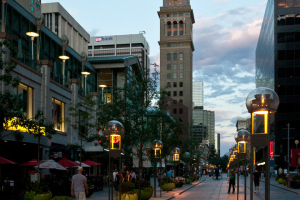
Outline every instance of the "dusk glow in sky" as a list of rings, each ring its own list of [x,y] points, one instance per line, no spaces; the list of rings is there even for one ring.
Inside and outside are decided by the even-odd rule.
[[[204,81],[204,109],[215,111],[216,119],[216,133],[221,133],[221,155],[227,153],[229,148],[235,143],[234,136],[236,133],[236,120],[240,117],[250,117],[245,106],[245,101],[249,92],[255,89],[255,51],[266,5],[267,0],[191,0],[191,5],[195,15],[194,34],[193,32],[195,49],[194,56],[194,68],[193,79],[196,81]],[[104,36],[130,34],[137,34],[141,31],[146,31],[145,36],[150,46],[150,51],[151,63],[155,62],[159,64],[159,18],[157,12],[163,4],[163,0],[113,0],[109,1],[103,0],[59,0],[62,6],[80,23],[83,28],[89,32],[91,36]],[[54,0],[42,0],[42,3],[58,2]]]

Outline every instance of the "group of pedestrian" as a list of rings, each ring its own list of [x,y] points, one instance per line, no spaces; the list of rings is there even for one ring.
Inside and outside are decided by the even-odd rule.
[[[118,186],[123,182],[132,182],[132,183],[136,182],[136,180],[137,176],[133,170],[130,173],[127,169],[126,173],[122,173],[122,171],[120,170],[115,169],[115,171],[113,173],[113,183],[116,191],[118,190]]]
[[[253,177],[255,189],[254,193],[259,193],[259,184],[261,180],[261,174],[258,170],[257,168],[256,168],[252,175]],[[229,187],[228,192],[229,194],[232,186],[232,194],[234,194],[235,190],[235,181],[236,177],[235,175],[235,171],[232,169],[229,176],[228,183],[229,181]]]

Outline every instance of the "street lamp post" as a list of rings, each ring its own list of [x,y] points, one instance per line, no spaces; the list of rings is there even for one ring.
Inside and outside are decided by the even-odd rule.
[[[296,167],[297,175],[299,175],[298,166],[298,162],[299,164],[298,159],[298,148],[299,140],[295,140],[296,148]]]
[[[251,130],[251,143],[250,174],[251,172],[250,179],[251,177],[250,184],[250,199],[253,200],[253,175],[252,177],[253,169],[253,148],[260,147],[264,147],[265,163],[265,172],[266,176],[265,183],[265,200],[270,200],[270,127],[269,118],[270,114],[274,113],[277,111],[279,104],[279,98],[277,94],[272,90],[268,88],[261,87],[251,91],[247,97],[246,101],[246,105],[249,113],[251,113],[251,123],[252,127]]]
[[[112,120],[105,125],[104,134],[109,137],[109,177],[109,199],[113,200],[113,186],[110,184],[114,181],[110,181],[112,180],[111,173],[111,168],[110,164],[111,162],[111,158],[119,158],[121,163],[121,138],[124,134],[124,129],[123,125],[119,121],[113,120]],[[121,191],[119,191],[119,199],[121,199]],[[121,170],[121,165],[120,163],[119,170]],[[111,191],[111,195],[110,193]]]
[[[157,174],[156,163],[159,162],[160,164],[161,160],[161,149],[163,148],[163,144],[160,140],[156,140],[152,142],[151,147],[154,151],[154,197],[156,197],[156,180]]]
[[[241,130],[237,133],[237,137],[235,139],[237,143],[237,148],[238,152],[237,156],[238,160],[239,163],[239,160],[244,160],[245,164],[244,162],[245,167],[244,174],[244,199],[246,200],[246,177],[247,179],[246,172],[246,168],[247,150],[247,143],[251,142],[250,141],[250,133],[246,130]]]
[[[180,161],[180,149],[177,147],[175,147],[171,152],[172,157],[173,155],[174,169],[174,178],[176,177],[175,175],[176,171],[175,169],[178,163],[179,165]]]
[[[87,83],[87,76],[90,75],[90,72],[85,71],[81,72],[82,76],[83,74],[85,78],[85,97],[87,94],[86,88],[88,87],[86,87]]]
[[[104,97],[103,94],[104,96],[103,92],[105,87],[106,89],[107,85],[99,85],[99,86],[102,90],[102,102],[104,102]]]
[[[31,37],[31,42],[32,46],[31,44],[32,48],[32,56],[31,56],[33,68],[34,68],[34,38],[39,36],[39,34],[35,32],[31,31],[33,32],[27,32],[26,35],[30,37]],[[39,45],[38,43],[37,45]]]
[[[59,56],[59,57],[63,62],[62,69],[63,67],[62,71],[63,79],[63,84],[65,87],[65,64],[66,60],[70,59],[70,57],[66,55],[66,49],[69,43],[69,39],[64,33],[61,37],[62,43],[63,55]]]
[[[187,165],[188,167],[187,168],[188,172],[189,173],[185,172],[186,177],[188,175],[189,180],[189,184],[191,184],[190,175],[189,176],[190,170],[190,153],[189,152],[185,152],[184,155],[183,155],[186,160]]]

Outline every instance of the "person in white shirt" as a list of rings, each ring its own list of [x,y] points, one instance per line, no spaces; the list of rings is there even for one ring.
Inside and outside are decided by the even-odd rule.
[[[284,174],[287,174],[288,172],[286,168],[284,170]]]
[[[116,177],[116,174],[118,174],[118,172],[116,168],[115,171],[113,173],[113,184],[115,187],[116,182],[115,184]]]
[[[134,171],[132,169],[130,174],[131,176],[132,182],[133,184],[136,180],[136,175]]]

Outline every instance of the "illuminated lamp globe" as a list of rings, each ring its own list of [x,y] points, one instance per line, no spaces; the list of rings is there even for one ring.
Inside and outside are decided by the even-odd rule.
[[[243,129],[243,130],[238,131],[236,139],[237,142],[250,142],[250,133],[248,131]]]
[[[110,135],[114,135],[114,134],[122,136],[124,135],[124,126],[119,121],[113,120],[111,121],[110,121],[105,125],[104,134],[108,136]]]
[[[190,158],[190,156],[191,156],[189,152],[185,152],[183,156],[185,156],[183,157],[187,159]]]
[[[163,148],[163,143],[159,140],[154,140],[151,144],[151,148],[154,150],[158,150]]]
[[[85,72],[81,72],[82,75],[90,75],[90,72],[89,72],[83,71]]]
[[[63,55],[58,57],[62,60],[66,60],[70,59],[70,57],[65,55]]]
[[[176,147],[171,151],[171,155],[178,154],[180,154],[180,149],[177,147]]]
[[[277,111],[280,101],[279,103],[279,98],[276,92],[270,89],[271,88],[259,87],[261,88],[257,88],[250,92],[246,100],[246,106],[248,110],[249,113],[253,113],[262,114],[269,112],[271,113],[275,113]]]
[[[40,35],[38,33],[34,32],[27,32],[26,35],[30,37],[38,37]]]
[[[99,85],[100,88],[104,88],[108,86],[106,85]]]

